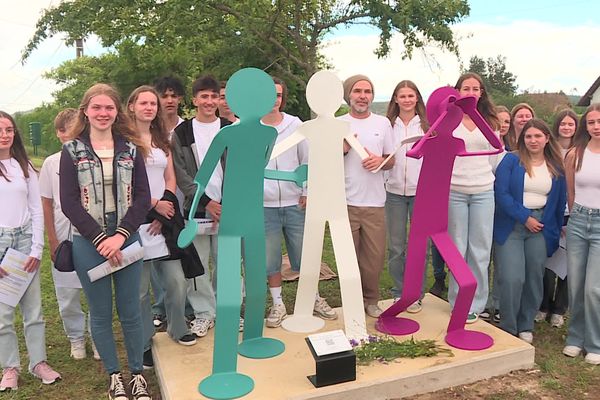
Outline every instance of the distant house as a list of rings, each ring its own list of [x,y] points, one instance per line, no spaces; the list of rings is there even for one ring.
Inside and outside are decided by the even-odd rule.
[[[582,96],[576,106],[588,106],[593,103],[600,103],[600,76],[596,80],[583,96]]]

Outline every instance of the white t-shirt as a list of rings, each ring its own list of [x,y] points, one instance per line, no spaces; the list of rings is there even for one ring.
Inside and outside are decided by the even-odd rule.
[[[11,158],[6,160],[0,160],[4,168],[4,174],[10,181],[0,176],[0,199],[2,199],[0,210],[0,227],[7,228],[16,228],[21,227],[31,221],[32,229],[32,247],[29,255],[38,259],[41,259],[44,244],[44,233],[43,214],[37,174],[31,167],[28,168],[29,178],[26,179],[20,166],[16,159]]]
[[[600,177],[598,174],[600,167],[600,154],[594,153],[586,148],[584,153],[580,170],[575,172],[575,195],[574,202],[582,206],[593,209],[600,209]]]
[[[361,158],[352,148],[344,158],[347,205],[362,207],[381,207],[385,205],[386,196],[384,184],[384,174],[382,170],[374,174],[363,167]],[[387,118],[371,113],[366,119],[358,119],[353,117],[348,113],[338,119],[350,122],[350,127],[352,134],[356,134],[359,142],[372,153],[380,156],[384,154],[391,154],[395,148],[391,125]]]
[[[196,162],[199,168],[206,155],[212,141],[221,128],[220,125],[221,123],[218,117],[214,122],[206,123],[200,122],[195,117],[192,121],[192,125],[194,137],[194,153],[196,157]],[[221,201],[221,193],[223,178],[223,171],[220,161],[216,167],[210,179],[205,191],[205,194],[213,200],[219,202]]]
[[[151,194],[151,198],[160,199],[163,197],[165,189],[165,179],[164,174],[167,167],[168,161],[166,153],[162,150],[158,148],[152,147],[150,153],[145,161],[146,170]]]
[[[545,162],[541,166],[532,166],[532,174],[531,178],[526,171],[524,178],[524,182],[523,205],[530,209],[537,209],[545,207],[547,200],[547,196],[552,188],[552,178]]]
[[[53,206],[54,226],[58,242],[68,239],[69,236],[70,222],[62,212],[60,201],[60,181],[59,172],[61,152],[49,156],[45,159],[40,172],[39,182],[40,194],[42,197],[53,200]],[[62,272],[58,271],[52,267],[52,275],[56,287],[81,288],[81,284],[75,271],[69,272]]]
[[[476,194],[486,192],[492,190],[495,179],[490,161],[490,156],[462,156],[455,159],[451,181],[451,190],[461,193],[468,194]],[[471,132],[461,123],[453,132],[453,136],[461,139],[464,141],[467,152],[479,152],[492,150],[492,147],[483,134],[477,127]]]

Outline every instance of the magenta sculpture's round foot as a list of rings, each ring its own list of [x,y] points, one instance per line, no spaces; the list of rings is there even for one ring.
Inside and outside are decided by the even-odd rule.
[[[492,337],[484,333],[476,331],[461,329],[446,333],[445,341],[451,346],[459,349],[475,351],[487,349],[494,344]]]
[[[408,335],[418,331],[420,329],[420,325],[415,321],[407,318],[399,317],[386,317],[380,316],[374,327],[380,332],[392,335]]]

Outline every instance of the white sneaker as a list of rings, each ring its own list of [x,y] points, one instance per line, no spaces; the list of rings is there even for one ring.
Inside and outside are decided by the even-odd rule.
[[[546,312],[538,311],[536,314],[535,319],[534,317],[534,322],[536,322],[538,323],[543,321],[546,320],[547,314]]]
[[[383,310],[381,310],[377,304],[370,304],[365,307],[365,311],[367,315],[373,318],[378,318],[382,314]]]
[[[85,340],[83,339],[81,340],[71,342],[70,353],[70,357],[71,357],[76,360],[86,359],[86,355]]]
[[[564,325],[564,318],[562,315],[556,314],[552,314],[550,320],[551,327],[560,328]]]
[[[285,304],[275,304],[269,309],[269,313],[266,322],[266,326],[270,328],[276,328],[280,326],[283,320],[287,317],[287,313],[286,309]]]
[[[100,360],[101,358],[99,354],[97,349],[93,340],[91,340],[91,343],[93,352],[93,356],[94,360]]]
[[[192,334],[196,335],[198,337],[202,337],[206,336],[210,328],[214,327],[214,319],[196,318],[191,323],[190,329]]]
[[[532,332],[526,331],[524,332],[520,332],[518,335],[519,338],[529,344],[532,344],[533,340],[533,336]]]
[[[419,313],[422,309],[422,303],[420,299],[409,306],[406,311],[409,313],[414,313],[412,314]]]
[[[338,318],[337,314],[330,306],[327,302],[325,298],[319,297],[315,300],[313,314],[323,319],[328,320],[334,320]]]
[[[585,357],[585,362],[589,364],[596,365],[600,365],[600,354],[594,353],[587,353]]]
[[[579,356],[582,350],[579,346],[568,345],[563,348],[562,353],[566,356],[571,357],[575,357]]]

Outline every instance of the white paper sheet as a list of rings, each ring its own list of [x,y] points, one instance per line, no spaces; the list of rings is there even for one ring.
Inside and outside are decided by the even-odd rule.
[[[8,305],[12,307],[16,307],[32,280],[36,272],[29,273],[24,270],[24,264],[29,256],[11,248],[8,248],[0,264],[0,266],[9,274],[0,279],[0,302]]]
[[[339,353],[351,350],[353,349],[348,339],[342,330],[335,330],[311,335],[307,336],[310,341],[317,356]]]
[[[170,254],[169,250],[167,246],[165,238],[162,234],[154,235],[150,234],[148,231],[150,224],[141,224],[138,231],[139,232],[140,238],[144,252],[144,260],[152,260],[161,259],[169,256]]]
[[[196,218],[194,219],[198,224],[197,235],[216,235],[218,232],[218,224],[213,221],[212,219],[202,218]]]
[[[118,267],[112,267],[108,260],[102,263],[88,271],[88,273],[91,283],[99,279],[122,269],[134,262],[143,258],[144,254],[144,251],[138,240],[122,250],[123,261]]]
[[[561,235],[559,242],[559,247],[551,257],[547,259],[544,265],[547,268],[553,271],[559,278],[564,280],[567,275],[567,261],[566,240],[564,235]]]

